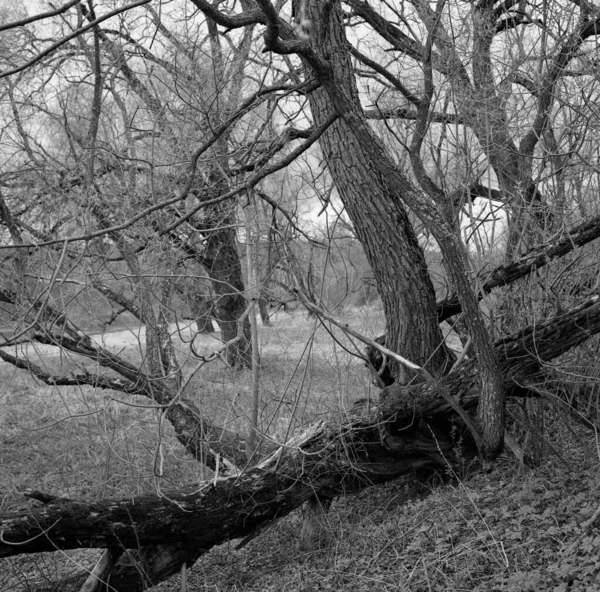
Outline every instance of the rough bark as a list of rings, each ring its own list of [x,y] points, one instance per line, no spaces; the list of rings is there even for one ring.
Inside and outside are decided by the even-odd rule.
[[[509,227],[508,256],[515,257],[540,234],[537,230],[545,231],[553,225],[547,211],[548,205],[537,189],[532,172],[536,145],[550,128],[554,112],[553,107],[556,101],[556,88],[568,65],[577,54],[585,40],[599,33],[598,16],[573,21],[574,25],[571,32],[556,36],[551,58],[540,73],[537,81],[524,85],[537,101],[533,122],[518,144],[509,129],[506,105],[498,86],[496,56],[492,50],[494,38],[504,30],[509,29],[505,9],[494,2],[481,2],[474,6],[472,13],[472,51],[469,64],[461,60],[454,33],[437,17],[434,6],[422,0],[415,0],[412,4],[416,9],[422,22],[434,36],[435,51],[429,52],[434,69],[445,76],[452,87],[453,100],[462,122],[473,131],[497,176],[504,201],[511,205]],[[428,55],[423,44],[409,38],[397,27],[380,15],[366,2],[359,0],[345,0],[375,31],[398,51],[418,62],[426,61]],[[512,21],[514,26],[529,24],[528,19]]]
[[[429,382],[408,387],[396,385],[383,390],[379,406],[358,406],[349,413],[331,422],[319,422],[241,476],[217,479],[193,485],[161,496],[150,495],[104,500],[94,503],[57,499],[41,507],[0,515],[0,558],[25,553],[89,547],[141,549],[136,559],[148,558],[141,571],[128,554],[120,560],[109,581],[115,590],[141,590],[176,572],[176,560],[165,562],[165,556],[189,562],[213,546],[230,539],[248,536],[271,521],[290,512],[315,495],[331,497],[356,491],[424,467],[444,466],[454,458],[456,444],[451,435],[460,425],[450,406]],[[543,364],[600,332],[600,297],[595,295],[567,313],[500,341],[494,346],[510,396],[529,396],[529,392],[523,385],[538,373]],[[443,383],[466,410],[476,409],[479,393],[476,360],[470,360],[443,379]],[[461,454],[474,454],[468,438],[463,438]]]
[[[214,281],[214,290],[216,295],[215,308],[215,315],[220,326],[222,340],[227,343],[238,337],[239,327],[239,321],[246,309],[247,304],[243,295],[244,287],[242,281],[240,262],[234,240],[220,242],[219,254],[207,270],[210,276]],[[228,363],[233,367],[248,367],[250,363],[250,328],[248,318],[242,321],[241,334],[242,338],[234,343],[227,349],[226,356]]]
[[[490,340],[479,311],[456,232],[440,211],[440,203],[446,196],[434,201],[432,195],[427,196],[415,186],[401,170],[367,123],[359,101],[348,52],[338,48],[347,46],[342,13],[337,5],[325,6],[317,2],[308,2],[310,18],[315,25],[311,40],[312,53],[301,54],[321,81],[323,89],[313,92],[314,97],[325,94],[342,121],[332,127],[339,130],[345,124],[346,133],[339,144],[345,146],[353,142],[361,149],[362,161],[350,167],[344,160],[345,152],[337,153],[329,166],[333,169],[338,166],[340,178],[361,167],[356,182],[371,186],[379,181],[386,182],[393,191],[382,197],[380,204],[388,208],[401,199],[421,220],[432,233],[441,249],[450,278],[458,291],[475,352],[478,356],[482,393],[479,421],[483,434],[485,456],[491,460],[502,450],[504,395],[501,377],[494,356]],[[428,300],[410,300],[403,310],[385,311],[388,324],[396,317],[406,322],[408,313],[413,323],[427,320],[430,327],[434,321],[435,312]],[[381,239],[391,240],[394,234],[390,228],[381,233],[383,224],[381,214],[369,221],[379,226],[379,235],[373,226],[372,230],[379,240],[375,255],[387,263],[393,255],[387,250],[381,251]],[[447,355],[445,344],[438,338],[434,343],[426,342],[425,346],[434,347],[431,356]],[[357,215],[363,220],[368,217],[366,204],[375,201],[372,197],[359,205]],[[412,228],[396,227],[396,236],[411,237]],[[374,269],[378,287],[386,280]],[[403,253],[405,263],[412,262],[412,271],[417,261]],[[409,277],[405,268],[398,279],[405,281]],[[357,229],[357,233],[367,252],[366,240]],[[397,335],[388,332],[390,347]],[[393,293],[393,304],[396,308],[400,297]],[[407,335],[400,344],[406,352]],[[434,366],[434,372],[444,371],[443,366]],[[277,43],[272,43],[271,49],[281,50]],[[427,367],[427,363],[418,359],[417,364]],[[315,110],[313,98],[310,109]],[[382,292],[382,299],[385,307],[385,298]],[[332,174],[337,185],[336,175]]]
[[[557,240],[545,243],[534,248],[517,260],[504,263],[486,274],[486,280],[482,283],[478,296],[480,300],[494,289],[508,285],[517,280],[530,274],[534,269],[538,269],[571,252],[576,248],[586,245],[600,237],[600,215],[571,228]],[[462,308],[457,293],[452,293],[444,299],[437,302],[437,316],[440,323],[461,312]],[[380,369],[382,364],[382,357],[369,347],[368,356],[375,369]],[[386,387],[394,382],[392,376],[384,369],[381,377]],[[386,342],[386,336],[382,335],[376,340],[383,346]]]
[[[567,233],[562,234],[558,240],[545,243],[534,248],[520,258],[503,264],[486,274],[486,278],[480,287],[479,298],[481,299],[495,288],[504,286],[530,274],[534,269],[543,267],[556,258],[562,257],[575,249],[595,240],[600,237],[600,215],[571,228]],[[441,322],[462,311],[458,296],[454,293],[437,303],[438,320]]]
[[[341,117],[320,137],[320,146],[336,187],[373,271],[385,313],[389,348],[394,351],[402,351],[403,355],[429,371],[432,375],[438,375],[446,369],[450,353],[440,345],[443,341],[435,315],[435,292],[428,274],[423,251],[419,245],[402,202],[403,188],[381,173],[373,162],[378,157],[369,151],[369,146],[361,142],[348,122]],[[356,112],[361,110],[349,52],[339,50],[347,45],[337,6],[329,14],[331,26],[323,28],[320,17],[325,22],[321,3],[310,3],[310,17],[314,25],[311,41],[314,51],[320,56],[327,56],[331,69],[332,84],[345,96]],[[322,87],[309,94],[311,111],[317,125],[321,124],[336,111],[329,93]],[[392,372],[403,383],[409,378],[397,364],[392,363]],[[312,74],[312,68],[307,66],[307,75]]]

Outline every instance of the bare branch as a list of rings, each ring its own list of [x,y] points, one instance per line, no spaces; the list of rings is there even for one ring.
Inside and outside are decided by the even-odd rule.
[[[27,25],[27,24],[62,14],[72,7],[79,3],[82,0],[71,0],[70,2],[56,9],[21,19],[20,20],[0,25],[0,32],[11,29]]]
[[[562,234],[559,240],[545,243],[536,247],[517,260],[508,262],[497,267],[490,272],[485,274],[486,278],[481,287],[479,294],[480,299],[494,289],[508,284],[529,274],[532,270],[540,268],[548,264],[554,259],[565,255],[573,250],[599,238],[600,238],[600,216],[586,221],[579,225],[572,228],[569,232]],[[460,312],[461,308],[455,293],[437,303],[438,317],[440,322]]]
[[[61,46],[108,19],[139,6],[149,3],[151,0],[137,0],[136,2],[114,10],[98,18],[86,25],[78,29],[55,43],[24,64],[20,66],[4,72],[0,72],[0,79],[5,77],[10,76],[25,70],[53,52]]]
[[[225,14],[216,8],[217,5],[214,5],[205,0],[190,0],[194,5],[208,17],[214,21],[219,25],[224,27],[229,30],[243,27],[255,24],[267,24],[267,20],[264,12],[260,9],[248,9],[239,14],[231,16]]]
[[[580,47],[587,38],[600,34],[600,16],[593,20],[587,20],[580,24],[577,30],[568,37],[558,52],[541,81],[536,95],[538,103],[536,116],[531,128],[521,141],[519,148],[521,153],[526,156],[531,156],[539,140],[549,124],[552,108],[555,98],[555,88],[557,82],[567,66],[576,55]]]
[[[416,106],[420,105],[421,99],[413,93],[395,76],[390,73],[388,69],[384,67],[376,61],[372,60],[351,45],[349,45],[349,51],[355,58],[385,78],[411,103]]]
[[[4,361],[20,369],[26,370],[44,383],[51,386],[73,386],[90,385],[96,388],[113,390],[131,394],[137,394],[139,390],[137,386],[131,381],[125,381],[119,378],[103,376],[93,373],[62,375],[53,375],[46,371],[41,367],[25,357],[13,356],[0,348],[0,358]]]

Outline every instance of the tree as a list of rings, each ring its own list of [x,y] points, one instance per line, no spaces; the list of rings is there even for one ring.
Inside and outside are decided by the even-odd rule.
[[[209,136],[190,156],[190,172],[180,195],[144,203],[144,217],[130,211],[119,221],[105,217],[98,194],[91,192],[98,139],[102,45],[115,56],[123,55],[97,23],[91,26],[93,49],[77,36],[96,77],[80,162],[87,174],[87,194],[98,227],[78,240],[108,235],[146,296],[131,302],[101,286],[113,301],[123,300],[151,330],[147,348],[156,348],[146,373],[99,347],[45,300],[29,296],[30,338],[95,359],[121,377],[99,375],[51,376],[26,359],[3,352],[2,358],[52,384],[87,384],[145,395],[161,405],[187,449],[216,472],[214,486],[171,494],[184,507],[169,514],[164,503],[151,496],[134,501],[147,511],[114,535],[99,528],[98,520],[113,526],[133,506],[120,499],[93,505],[36,497],[50,504],[44,509],[1,517],[5,540],[0,550],[5,555],[62,546],[142,547],[137,556],[152,580],[157,582],[220,541],[252,534],[275,516],[288,512],[316,494],[327,498],[400,475],[416,468],[444,465],[455,447],[452,425],[459,424],[465,453],[493,460],[503,447],[505,398],[509,395],[532,398],[531,381],[543,374],[543,364],[598,332],[600,315],[596,296],[495,343],[478,304],[483,295],[598,237],[598,220],[578,220],[573,203],[586,207],[585,199],[567,196],[567,185],[583,187],[569,169],[576,156],[593,169],[596,158],[572,130],[582,118],[594,130],[595,75],[584,57],[597,33],[600,10],[588,3],[542,5],[482,0],[475,4],[413,0],[398,8],[355,0],[337,1],[297,0],[292,7],[263,0],[230,7],[190,0],[203,16],[198,25],[207,38],[217,83],[223,79],[221,38],[226,38],[244,60],[259,47],[254,31],[263,33],[268,62],[255,57],[256,71],[247,88],[232,74],[236,101],[197,129]],[[330,176],[373,272],[386,317],[386,348],[365,340],[381,353],[381,365],[396,384],[383,391],[379,407],[329,425],[318,424],[290,445],[315,457],[278,450],[235,479],[227,477],[244,467],[241,438],[210,422],[185,399],[185,385],[169,346],[163,297],[155,309],[147,305],[152,286],[148,286],[134,251],[150,232],[168,244],[203,266],[217,285],[239,295],[242,289],[228,276],[219,278],[214,266],[235,267],[232,197],[256,187],[265,177],[291,164],[318,140]],[[473,258],[461,235],[461,209],[465,203],[500,202],[507,216],[504,264],[491,270],[487,282],[472,274]],[[417,220],[441,250],[452,295],[436,305],[434,285],[416,232]],[[458,363],[446,347],[438,324],[441,317],[462,311],[474,356]],[[114,69],[145,102],[157,122],[164,117],[149,86],[116,58]],[[123,558],[112,568],[110,584],[117,589],[142,589],[146,585]],[[4,208],[3,220],[14,248],[41,248],[23,238],[24,216],[15,217],[12,203]],[[121,36],[138,51],[141,64],[156,63],[169,72],[164,56],[152,54],[131,30]],[[2,298],[16,308],[22,293],[22,262]],[[297,280],[296,293],[309,310],[333,321],[312,302]],[[208,234],[201,253],[185,234],[186,228]],[[210,148],[214,155],[196,188],[198,161]],[[257,192],[282,218],[291,216],[265,192]],[[98,21],[90,3],[76,26]],[[72,245],[62,227],[47,243]],[[580,100],[572,91],[584,78],[591,88]],[[170,42],[162,16],[151,12],[154,24]],[[223,520],[224,499],[236,500],[230,519]],[[69,514],[77,538],[66,536],[62,522]],[[279,124],[284,119],[312,122],[301,129]],[[187,95],[181,98],[181,109],[198,108]],[[268,95],[270,103],[265,115],[258,107]],[[190,511],[203,529],[187,524]],[[165,516],[175,527],[165,534]],[[27,133],[19,131],[25,153]],[[54,263],[55,277],[65,261]],[[107,181],[102,196],[114,191]],[[581,223],[561,237],[571,223]],[[230,142],[244,153],[239,159]],[[252,500],[264,500],[259,510]]]

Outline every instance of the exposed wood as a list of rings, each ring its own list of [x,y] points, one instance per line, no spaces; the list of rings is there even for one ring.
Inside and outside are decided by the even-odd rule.
[[[104,588],[106,588],[106,583],[113,568],[119,558],[123,553],[123,549],[114,547],[106,549],[97,563],[90,573],[80,590],[80,592],[98,592]]]
[[[349,493],[408,473],[418,468],[442,466],[453,459],[455,444],[450,436],[450,427],[460,421],[430,383],[405,387],[394,385],[383,390],[380,405],[362,406],[330,422],[319,422],[257,465],[241,475],[193,485],[161,496],[143,495],[130,498],[108,499],[93,503],[65,500],[0,516],[0,558],[24,553],[88,547],[109,547],[120,545],[132,549],[144,548],[134,556],[144,562],[143,569],[150,579],[140,583],[138,569],[130,555],[121,558],[111,576],[110,583],[117,591],[142,590],[179,571],[184,560],[189,564],[212,546],[234,538],[241,538],[295,509],[315,495],[329,497]],[[528,396],[522,384],[537,373],[543,364],[600,331],[600,297],[595,296],[563,315],[496,343],[495,348],[507,384],[509,396]],[[475,409],[479,397],[475,362],[469,359],[444,380],[444,384],[465,409]],[[473,454],[467,438],[462,454]]]

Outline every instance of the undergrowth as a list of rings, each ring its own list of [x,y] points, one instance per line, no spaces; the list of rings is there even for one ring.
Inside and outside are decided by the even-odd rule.
[[[544,464],[531,471],[505,453],[489,474],[444,475],[444,483],[417,484],[411,477],[336,500],[327,516],[321,547],[305,551],[297,545],[303,515],[300,510],[284,518],[240,550],[236,540],[211,550],[188,571],[188,590],[217,592],[270,591],[302,592],[335,590],[372,591],[600,591],[600,523],[585,534],[582,525],[600,505],[600,479],[596,439],[570,419],[547,417]],[[42,385],[4,364],[0,368],[0,512],[26,506],[22,493],[27,487],[66,497],[93,499],[162,490],[208,477],[197,463],[189,458],[148,400],[89,388],[55,388]],[[302,316],[279,315],[274,329],[261,328],[261,426],[276,442],[317,417],[348,408],[356,399],[372,395],[369,377],[361,361],[351,356],[314,322]],[[215,421],[244,433],[249,402],[249,372],[234,373],[215,362],[195,375],[187,395]],[[80,550],[73,552],[22,556],[0,561],[0,592],[23,590],[32,580],[55,580],[80,568],[91,569],[99,554],[94,551]],[[41,353],[40,358],[47,366],[64,372],[85,362]],[[179,590],[178,577],[156,587],[161,592]],[[131,347],[121,351],[134,361],[140,348]],[[360,330],[361,319],[355,316],[349,320]],[[200,344],[210,350],[213,337]],[[184,338],[179,344],[183,357],[186,351]],[[377,327],[368,334],[377,336],[383,327]]]
[[[328,544],[324,547],[307,552],[299,551],[297,540],[302,518],[300,511],[287,517],[266,533],[241,550],[235,550],[235,541],[214,549],[199,561],[188,573],[189,589],[217,592],[258,592],[275,591],[298,592],[346,590],[360,592],[384,591],[513,592],[590,592],[600,590],[600,525],[595,525],[586,536],[581,524],[590,518],[600,505],[600,475],[597,464],[578,458],[567,471],[550,458],[539,468],[532,470],[521,467],[505,455],[491,473],[474,475],[464,480],[433,488],[414,499],[406,498],[410,483],[406,480],[363,491],[358,495],[337,500],[327,516]],[[176,579],[157,588],[161,592],[179,590]]]

